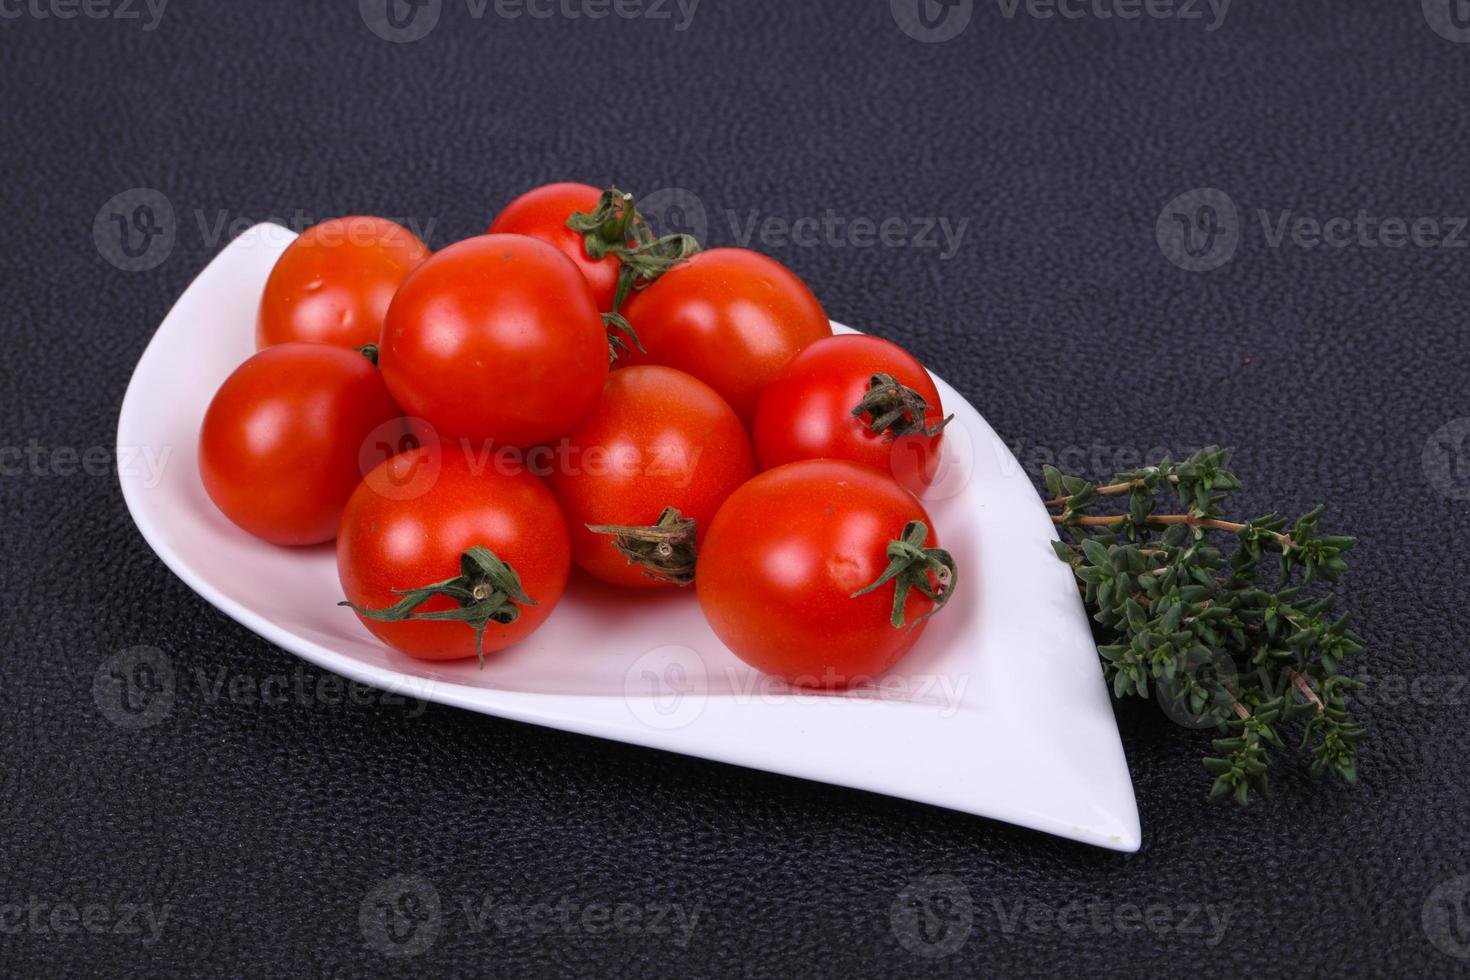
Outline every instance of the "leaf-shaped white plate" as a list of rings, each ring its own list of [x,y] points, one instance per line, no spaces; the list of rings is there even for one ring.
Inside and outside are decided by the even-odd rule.
[[[262,637],[329,671],[370,685],[510,719],[896,796],[994,818],[1111,849],[1137,850],[1141,833],[1132,787],[1089,627],[1071,574],[1052,554],[1053,527],[1027,475],[985,421],[955,390],[936,378],[945,407],[957,417],[947,430],[943,473],[924,503],[961,570],[959,591],[905,660],[866,689],[840,694],[793,693],[746,667],[710,632],[691,592],[628,595],[576,575],[555,615],[531,638],[486,662],[420,663],[383,647],[342,607],[332,547],[283,550],[239,531],[210,504],[196,471],[199,422],[217,386],[252,352],[255,310],[268,272],[293,235],[279,226],[259,225],[232,242],[187,289],[159,328],[135,370],[121,410],[118,438],[122,490],[137,527],[167,566],[205,599]]]

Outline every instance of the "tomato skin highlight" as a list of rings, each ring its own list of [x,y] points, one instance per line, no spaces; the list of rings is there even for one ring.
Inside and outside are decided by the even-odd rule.
[[[210,499],[232,522],[253,535],[278,545],[309,545],[332,540],[349,497],[361,479],[360,454],[370,433],[402,417],[377,370],[365,356],[344,348],[316,343],[287,343],[258,352],[233,372],[215,395],[200,426],[199,474]]]
[[[401,598],[393,590],[418,587],[459,575],[461,553],[476,545],[487,547],[517,572],[525,592],[537,605],[520,607],[518,620],[509,624],[489,623],[482,639],[485,654],[505,648],[534,632],[550,615],[562,596],[571,563],[566,525],[553,496],[539,479],[502,457],[471,466],[470,454],[447,446],[435,460],[428,457],[436,450],[417,449],[389,458],[369,473],[347,503],[337,543],[338,572],[346,599],[368,609],[388,608]],[[476,657],[474,630],[464,622],[442,621],[381,622],[360,616],[359,620],[383,642],[414,659],[452,660]],[[417,470],[430,464],[439,466],[437,477],[425,492],[405,499],[397,490],[415,484]],[[455,601],[439,595],[420,607],[425,612],[457,608]]]
[[[876,336],[841,335],[815,341],[786,363],[760,394],[753,427],[753,438],[760,466],[765,469],[802,459],[828,458],[849,460],[887,471],[912,492],[921,495],[932,483],[938,471],[943,433],[913,432],[895,437],[870,431],[868,414],[856,417],[851,414],[867,392],[872,375],[884,372],[923,397],[928,406],[922,424],[931,430],[945,419],[940,397],[931,377],[918,360],[897,345]]]
[[[266,282],[257,316],[256,349],[293,341],[322,342],[353,349],[378,341],[387,309],[397,289],[412,271],[432,254],[411,231],[386,219],[370,216],[354,216],[331,219],[306,230],[284,250]]]
[[[599,311],[612,311],[621,260],[613,254],[596,260],[587,253],[585,236],[567,227],[567,220],[576,212],[594,212],[599,203],[603,190],[587,184],[565,182],[544,185],[533,189],[512,200],[493,220],[487,234],[508,233],[526,235],[548,243],[573,260],[591,287]]]
[[[881,471],[844,460],[809,460],[784,465],[756,476],[733,494],[716,515],[701,550],[695,584],[704,614],[716,634],[738,657],[755,668],[797,686],[837,689],[870,679],[896,664],[919,638],[928,623],[918,620],[932,609],[933,601],[912,590],[904,606],[906,627],[896,629],[890,622],[894,592],[893,582],[853,599],[852,594],[872,584],[890,564],[885,550],[911,520],[928,525],[927,548],[937,545],[932,523],[914,496]]]
[[[405,281],[389,308],[380,344],[379,362],[390,391],[406,413],[428,420],[441,437],[493,441],[496,447],[526,447],[561,436],[586,415],[598,398],[608,370],[608,341],[590,286],[572,261],[547,243],[526,236],[497,234],[475,237],[446,247],[424,263]]]
[[[568,466],[558,466],[548,480],[568,520],[575,563],[593,576],[613,584],[641,588],[672,585],[649,576],[614,548],[614,537],[589,531],[587,525],[653,526],[665,507],[676,507],[684,517],[694,519],[696,550],[722,502],[754,473],[753,451],[740,419],[711,387],[685,373],[661,366],[638,366],[611,372],[594,411],[566,436]]]
[[[720,248],[698,253],[629,298],[623,312],[647,352],[630,351],[619,357],[619,364],[663,364],[692,374],[719,392],[748,426],[752,420],[759,391],[789,358],[814,340],[831,335],[831,326],[818,299],[794,273],[776,260],[746,249]]]

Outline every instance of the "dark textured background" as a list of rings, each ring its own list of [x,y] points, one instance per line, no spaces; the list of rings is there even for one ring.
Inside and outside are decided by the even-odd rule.
[[[1270,246],[1257,213],[1447,219],[1470,214],[1470,46],[1438,35],[1417,0],[1239,0],[1216,31],[1197,19],[1040,19],[980,0],[967,30],[948,43],[920,43],[901,32],[885,0],[703,0],[686,31],[668,20],[472,19],[463,0],[446,0],[438,28],[417,43],[391,44],[372,34],[354,2],[174,3],[151,32],[140,21],[43,18],[9,0],[0,21],[0,279],[6,351],[0,356],[3,657],[0,667],[0,902],[170,908],[161,936],[67,935],[0,919],[0,971],[12,975],[387,971],[358,925],[364,895],[394,874],[424,875],[446,903],[433,948],[400,966],[437,972],[732,975],[1308,973],[1464,974],[1470,933],[1434,927],[1467,902],[1466,587],[1468,470],[1459,459],[1467,401],[1470,248]],[[194,669],[261,681],[298,663],[204,604],[162,566],[133,529],[105,457],[130,370],[174,298],[225,242],[216,225],[367,212],[415,219],[436,247],[478,231],[513,193],[562,178],[688,190],[705,205],[713,242],[733,241],[729,215],[941,218],[968,222],[959,249],[755,243],[805,276],[836,319],[901,340],[961,390],[1030,461],[1069,449],[1073,469],[1110,470],[1115,456],[1233,444],[1251,509],[1331,503],[1330,524],[1362,538],[1342,593],[1370,647],[1353,672],[1384,679],[1360,701],[1370,729],[1357,790],[1310,782],[1295,752],[1277,763],[1274,800],[1245,812],[1205,804],[1204,737],[1165,722],[1151,704],[1117,711],[1145,828],[1143,851],[1126,857],[955,813],[432,707],[235,704],[198,690]],[[464,894],[499,904],[617,901],[701,909],[687,947],[663,937],[472,933],[457,903]],[[1239,206],[1240,249],[1220,270],[1195,274],[1169,263],[1155,240],[1155,221],[1177,193],[1219,187]],[[144,731],[118,728],[94,704],[93,680],[106,658],[140,644],[164,650],[180,677],[172,714]],[[890,903],[910,881],[950,874],[974,897],[973,928],[958,953],[930,961],[908,953],[890,922]],[[175,243],[151,270],[122,271],[99,208],[134,187],[159,190],[174,208]],[[1231,916],[1223,940],[1157,929],[1121,934],[1107,924],[1129,904],[1164,906],[1174,924],[1205,902]],[[1086,913],[1046,928],[1074,900],[1103,910],[1101,927]]]

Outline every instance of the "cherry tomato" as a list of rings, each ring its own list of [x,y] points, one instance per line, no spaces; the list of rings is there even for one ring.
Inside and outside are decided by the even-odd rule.
[[[813,341],[831,334],[830,324],[818,300],[795,274],[774,259],[746,249],[720,248],[696,254],[629,298],[623,312],[647,353],[629,352],[618,359],[620,364],[654,363],[678,368],[706,382],[725,398],[747,425],[752,420],[759,390],[792,355]]]
[[[439,453],[422,447],[389,458],[368,474],[348,502],[337,543],[338,572],[345,595],[369,630],[395,650],[425,660],[461,659],[502,649],[531,634],[551,613],[563,593],[570,565],[567,529],[553,496],[540,480],[501,457],[478,459],[456,449]],[[424,492],[406,498],[401,488],[419,485],[418,473],[438,469]],[[418,619],[414,615],[456,613],[462,619]],[[404,596],[427,585],[437,587]]]
[[[614,254],[596,260],[588,254],[585,236],[567,227],[567,220],[576,212],[592,213],[597,207],[603,191],[590,185],[578,183],[553,183],[536,188],[516,198],[497,215],[487,231],[492,234],[503,233],[527,235],[552,245],[573,260],[589,283],[600,312],[612,310],[621,262]]]
[[[614,584],[637,587],[687,583],[693,579],[695,552],[721,503],[753,473],[753,453],[743,426],[731,408],[709,386],[680,371],[659,366],[640,366],[612,372],[596,407],[564,440],[566,451],[548,481],[569,521],[574,561],[588,573]],[[654,530],[668,507],[679,512]]]
[[[798,686],[841,688],[871,678],[896,664],[920,637],[930,614],[947,600],[956,579],[952,559],[938,548],[932,522],[913,495],[881,471],[848,461],[810,460],[783,465],[754,477],[731,496],[716,515],[700,551],[695,585],[705,616],[720,639],[746,663]],[[901,559],[890,557],[890,543],[907,538]],[[874,586],[895,562],[903,567],[895,577]]]
[[[608,340],[590,288],[574,263],[551,245],[526,236],[495,234],[468,239],[445,248],[421,265],[403,284],[388,311],[378,357],[389,389],[407,413],[432,423],[442,437],[492,441],[498,446],[528,446],[560,436],[578,422],[596,402],[608,371]]]
[[[786,363],[760,394],[753,429],[754,445],[763,470],[800,459],[831,458],[851,460],[889,471],[901,483],[919,495],[932,483],[938,469],[944,419],[939,393],[928,373],[917,360],[897,345],[876,336],[844,335],[817,340]],[[854,409],[867,408],[855,416]]]
[[[281,545],[307,545],[332,540],[347,500],[363,476],[359,461],[367,438],[401,417],[376,367],[361,353],[325,344],[291,343],[270,347],[247,360],[220,386],[205,415],[200,433],[199,465],[202,481],[210,498],[229,519],[252,535]]]
[[[258,311],[256,341],[257,349],[292,341],[322,342],[352,348],[378,342],[385,314],[396,291],[407,276],[430,255],[430,251],[412,232],[384,218],[356,216],[329,220],[306,230],[281,254],[267,281]]]

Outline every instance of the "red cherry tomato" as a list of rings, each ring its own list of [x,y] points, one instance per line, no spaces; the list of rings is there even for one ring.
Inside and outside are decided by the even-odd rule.
[[[505,233],[527,235],[552,245],[573,260],[589,283],[600,312],[612,309],[621,262],[614,254],[596,260],[588,254],[584,235],[569,228],[566,221],[576,212],[592,213],[597,207],[603,191],[590,185],[578,183],[553,183],[536,188],[514,199],[494,219],[488,230],[492,234]]]
[[[412,232],[384,218],[356,216],[329,220],[306,230],[280,256],[267,281],[258,310],[256,344],[258,349],[290,341],[322,342],[352,348],[378,342],[385,314],[396,291],[407,276],[430,255],[430,251]]]
[[[759,462],[763,470],[800,459],[831,458],[853,460],[887,471],[918,495],[932,483],[938,469],[944,419],[940,397],[930,375],[917,360],[897,345],[876,336],[844,335],[817,340],[786,363],[761,393],[752,432]],[[876,375],[885,375],[897,384],[873,383]],[[861,405],[869,407],[859,415],[852,414]],[[891,418],[881,431],[873,426]]]
[[[750,424],[760,389],[791,356],[811,342],[831,334],[830,324],[817,298],[795,274],[775,260],[747,249],[724,248],[698,253],[629,298],[623,312],[647,353],[633,351],[619,357],[619,364],[656,363],[678,368],[706,382],[726,399],[745,423]]]
[[[753,454],[744,428],[732,409],[707,385],[682,372],[659,366],[640,366],[612,372],[596,407],[564,440],[566,451],[549,480],[569,522],[574,561],[591,575],[614,584],[637,587],[687,583],[693,576],[694,554],[718,508],[753,472]],[[656,525],[667,508],[675,508],[692,526],[669,519],[672,537],[640,535],[638,529]],[[592,532],[587,525],[622,527],[626,534]]]
[[[359,609],[359,619],[381,640],[402,653],[424,660],[461,659],[477,655],[476,615],[496,614],[484,622],[478,651],[486,653],[505,648],[533,632],[549,616],[562,595],[570,566],[567,528],[553,496],[539,479],[499,458],[484,458],[478,466],[462,451],[417,449],[389,458],[366,476],[347,504],[337,544],[338,573],[347,600]],[[464,595],[460,600],[443,594],[405,596],[399,592],[462,578],[470,549],[483,549],[511,570],[511,582],[521,590],[521,600],[505,594],[502,580],[470,562],[473,573],[463,578]],[[414,606],[405,615],[459,611],[464,621],[408,618],[389,621],[362,611],[390,609],[406,600]],[[418,495],[404,496],[403,488],[429,484]],[[422,482],[418,475],[437,469],[437,476]]]
[[[705,616],[720,639],[746,663],[798,686],[840,688],[871,678],[896,664],[919,638],[936,603],[924,588],[946,601],[953,584],[953,564],[937,547],[932,523],[915,497],[885,474],[860,464],[834,460],[807,460],[775,468],[753,478],[732,495],[716,515],[699,554],[696,587]],[[890,566],[889,545],[910,533],[909,550],[916,560],[901,575],[871,588]],[[902,594],[902,626],[893,625],[895,598]]]
[[[559,437],[579,421],[596,402],[608,371],[608,340],[590,288],[574,263],[553,247],[531,237],[498,234],[472,238],[447,247],[425,262],[404,282],[389,309],[380,346],[380,364],[389,389],[406,412],[431,423],[442,437],[493,441],[496,446],[528,446]]]
[[[252,356],[225,381],[207,409],[200,432],[199,465],[202,481],[210,498],[231,521],[255,536],[281,545],[307,545],[332,540],[347,500],[363,476],[359,461],[369,435],[382,435],[381,428],[401,418],[378,371],[366,357],[351,350],[322,344],[293,343],[273,346]]]

